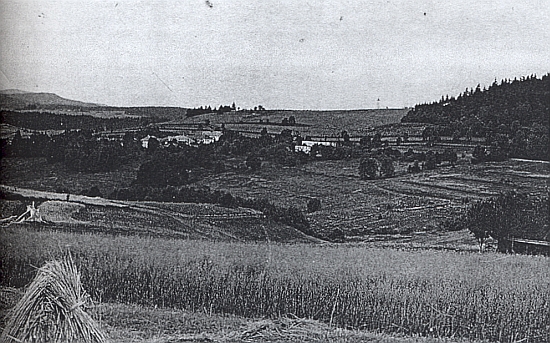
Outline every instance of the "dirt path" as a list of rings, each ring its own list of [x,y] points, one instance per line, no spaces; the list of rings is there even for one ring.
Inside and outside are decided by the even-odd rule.
[[[515,158],[511,158],[509,159],[513,161],[524,162],[537,163],[550,164],[550,161],[540,160],[523,159]]]

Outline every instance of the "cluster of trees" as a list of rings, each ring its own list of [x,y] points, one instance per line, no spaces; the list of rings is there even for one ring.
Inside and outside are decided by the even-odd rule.
[[[361,179],[366,180],[370,180],[380,178],[386,178],[391,177],[395,174],[395,170],[392,158],[386,155],[382,155],[377,157],[369,157],[361,160],[359,166],[359,174]]]
[[[475,89],[467,90],[456,98],[447,96],[436,102],[416,105],[401,121],[435,124],[439,126],[439,133],[453,136],[457,138],[464,137],[487,137],[489,143],[500,142],[505,138],[506,143],[490,148],[504,150],[504,154],[515,157],[532,158],[550,160],[549,151],[550,142],[549,140],[550,118],[548,114],[550,107],[550,73],[540,79],[533,75],[512,80],[503,80],[500,84],[496,81],[488,88],[482,88],[479,84]]]
[[[304,154],[298,154],[294,152],[292,131],[287,129],[282,130],[280,134],[273,136],[268,133],[265,127],[261,132],[260,136],[256,138],[243,136],[237,132],[229,130],[225,130],[224,134],[216,144],[216,148],[221,155],[228,156],[246,156],[246,165],[251,169],[256,170],[261,167],[261,161],[269,161],[286,166],[294,166],[307,160],[308,156]]]
[[[0,114],[2,123],[4,123],[23,128],[27,128],[33,130],[74,130],[79,129],[86,130],[103,131],[119,129],[131,127],[145,126],[160,120],[159,118],[143,117],[104,118],[96,117],[89,115],[75,115],[59,114],[43,112],[27,112],[1,111]]]
[[[507,243],[510,238],[521,238],[548,241],[550,234],[549,221],[550,206],[548,193],[540,195],[531,195],[514,192],[510,192],[488,199],[479,201],[470,206],[462,216],[445,224],[451,230],[467,229],[475,236],[482,251],[486,240],[490,237],[498,240],[499,250],[506,253],[509,249]]]
[[[443,152],[439,152],[430,150],[426,152],[415,152],[410,147],[403,155],[403,162],[414,162],[415,165],[409,166],[409,172],[415,172],[420,171],[419,162],[422,162],[422,169],[429,170],[436,169],[438,165],[442,164],[444,162],[448,162],[450,166],[454,166],[458,160],[458,156],[456,152],[450,148],[445,149]]]
[[[51,149],[49,147],[51,141],[50,137],[44,134],[35,134],[24,139],[18,130],[11,142],[7,139],[2,139],[1,143],[2,147],[2,156],[11,157],[47,157]]]
[[[187,116],[189,117],[194,116],[211,113],[216,113],[220,114],[225,113],[239,111],[255,112],[260,111],[265,111],[265,108],[261,105],[255,106],[253,109],[241,110],[241,108],[236,106],[235,101],[230,105],[220,105],[219,108],[209,106],[201,106],[197,108],[187,109]]]
[[[50,163],[62,162],[70,169],[83,172],[98,172],[114,170],[118,168],[125,162],[128,155],[132,155],[132,151],[128,145],[125,149],[120,142],[104,140],[99,140],[93,137],[91,131],[84,130],[79,132],[73,131],[68,131],[60,135],[50,137],[44,134],[34,134],[27,138],[22,137],[18,131],[9,145],[7,140],[2,140],[2,149],[3,156],[12,157],[46,157]]]
[[[141,164],[136,176],[134,183],[145,186],[159,187],[184,185],[192,181],[196,181],[198,177],[202,174],[210,172],[222,172],[225,168],[222,161],[218,159],[214,146],[203,145],[205,146],[193,147],[184,145],[176,147],[171,146],[171,149],[159,149],[146,155],[143,163]]]
[[[436,169],[438,165],[447,162],[453,167],[458,159],[457,153],[453,150],[449,148],[441,152],[434,151],[430,150],[426,152],[415,152],[410,148],[403,155],[399,150],[386,147],[387,148],[373,150],[369,152],[367,156],[361,159],[359,166],[359,174],[361,179],[368,180],[391,177],[395,175],[394,161],[413,162],[408,168],[408,172],[413,173],[423,170],[429,170]]]
[[[294,116],[289,116],[291,117],[286,118],[288,117],[283,118],[281,122],[282,125],[289,125],[291,126],[296,124],[296,120]]]
[[[314,233],[310,228],[309,222],[301,210],[295,207],[286,207],[278,206],[265,199],[255,199],[238,197],[226,192],[216,190],[212,191],[207,187],[199,188],[195,188],[184,186],[177,187],[173,186],[155,187],[135,184],[128,188],[115,189],[109,197],[113,199],[121,200],[144,201],[142,200],[153,201],[181,202],[198,203],[206,203],[217,204],[226,207],[239,207],[255,209],[262,212],[270,219],[293,227],[306,234],[313,235]]]
[[[372,136],[368,135],[361,138],[360,141],[360,145],[369,149],[374,149],[379,148],[383,146],[383,144],[381,140],[381,133],[377,133]]]

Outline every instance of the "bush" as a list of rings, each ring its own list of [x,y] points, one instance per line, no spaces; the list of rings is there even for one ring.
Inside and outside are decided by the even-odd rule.
[[[250,169],[254,171],[257,170],[259,170],[261,167],[262,162],[260,158],[256,156],[250,155],[249,155],[246,160],[246,166]]]
[[[317,211],[321,209],[321,202],[320,200],[316,198],[313,198],[309,200],[307,204],[307,209],[308,213],[312,213]]]
[[[371,180],[376,178],[380,164],[377,159],[373,158],[366,158],[361,161],[359,167],[359,174],[361,179],[366,180]]]
[[[371,157],[364,159],[360,162],[359,169],[359,174],[361,179],[366,180],[372,180],[381,177],[385,178],[394,176],[395,171],[392,158],[383,154],[376,158]]]

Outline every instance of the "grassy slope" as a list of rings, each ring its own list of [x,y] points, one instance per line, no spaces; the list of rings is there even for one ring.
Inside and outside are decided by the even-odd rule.
[[[293,205],[305,211],[307,202],[312,196],[321,199],[322,210],[307,215],[314,230],[326,234],[338,227],[351,240],[371,239],[373,234],[410,234],[414,232],[439,230],[441,222],[460,211],[471,201],[511,190],[530,192],[543,192],[547,186],[550,176],[550,164],[515,161],[470,165],[466,156],[455,169],[444,165],[437,170],[411,175],[405,172],[407,164],[396,165],[397,177],[383,180],[363,181],[358,178],[358,160],[319,161],[296,167],[283,167],[266,163],[261,170],[255,173],[239,173],[229,172],[209,177],[195,185],[207,185],[213,189],[228,190],[233,194],[246,197],[265,198],[284,206]],[[67,171],[62,165],[48,165],[44,159],[8,159],[2,161],[2,183],[14,186],[54,191],[58,188],[66,188],[73,194],[96,185],[105,195],[118,185],[129,185],[134,178],[138,162],[111,173],[84,174]],[[228,227],[227,233],[236,235],[244,239],[264,239],[262,224],[266,224],[275,237],[282,234],[283,227],[254,219],[254,223],[247,223],[242,217],[223,220],[209,218],[207,224],[216,227]],[[82,219],[102,221],[105,216],[107,225],[115,217],[122,228],[134,225],[145,230],[149,226],[164,226],[166,221],[175,221],[162,216],[159,209],[155,225],[148,225],[149,217],[142,217],[121,212],[116,214],[114,209],[105,210],[106,214],[102,217],[102,209],[90,208],[87,216]],[[193,210],[186,208],[176,210],[185,214],[194,214],[201,206],[195,206]],[[256,228],[248,235],[245,230],[238,230],[239,226]],[[124,223],[126,214],[131,220]]]

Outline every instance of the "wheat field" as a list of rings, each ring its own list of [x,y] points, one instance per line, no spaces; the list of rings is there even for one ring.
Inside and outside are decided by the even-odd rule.
[[[231,243],[71,233],[48,231],[32,231],[20,228],[3,228],[0,232],[3,286],[21,287],[30,282],[35,272],[34,267],[70,251],[81,271],[84,286],[95,300],[107,303],[120,303],[175,308],[212,313],[229,313],[252,318],[276,318],[286,315],[318,320],[343,328],[363,329],[374,332],[397,333],[435,337],[448,337],[507,342],[548,342],[550,323],[550,265],[547,257],[472,253],[449,251],[384,249],[353,245],[279,244],[268,243]]]

